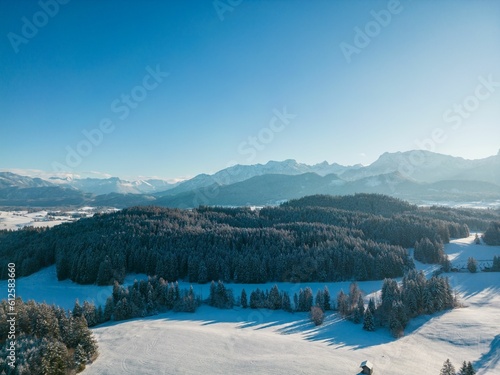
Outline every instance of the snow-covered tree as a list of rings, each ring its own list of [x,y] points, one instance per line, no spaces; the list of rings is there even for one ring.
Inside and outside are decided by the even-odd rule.
[[[372,313],[370,309],[368,308],[367,308],[364,315],[363,324],[363,329],[367,331],[374,331],[375,329],[374,318]]]
[[[318,306],[312,306],[310,312],[310,317],[314,324],[317,326],[322,324],[324,320],[324,313],[322,309]]]
[[[444,363],[442,368],[440,372],[440,375],[456,375],[454,366],[452,364],[448,358]]]
[[[468,260],[467,265],[467,269],[472,273],[476,273],[478,269],[477,262],[473,257],[469,257]]]

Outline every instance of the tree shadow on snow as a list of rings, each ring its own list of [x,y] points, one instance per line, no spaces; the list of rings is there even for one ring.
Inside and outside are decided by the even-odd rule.
[[[398,340],[391,335],[387,328],[378,328],[373,332],[364,331],[361,325],[341,318],[339,314],[334,312],[328,312],[322,325],[316,327],[311,321],[308,313],[291,313],[280,310],[234,308],[226,310],[219,309],[207,306],[201,306],[195,313],[169,312],[147,317],[115,322],[108,322],[95,328],[107,327],[135,321],[144,323],[151,320],[170,322],[182,322],[187,321],[204,326],[219,324],[235,324],[237,329],[247,329],[260,330],[272,328],[278,334],[288,335],[297,334],[310,341],[324,342],[328,345],[336,347],[348,347],[354,350],[385,344]],[[429,316],[421,316],[411,320],[405,331],[405,335],[415,332],[433,319],[437,319],[447,312],[442,312]]]

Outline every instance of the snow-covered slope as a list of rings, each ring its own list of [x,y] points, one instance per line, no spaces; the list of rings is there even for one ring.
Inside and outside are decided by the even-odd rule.
[[[479,375],[500,375],[500,322],[497,317],[500,311],[498,274],[461,274],[453,277],[453,285],[467,285],[463,291],[467,307],[431,316],[424,316],[412,321],[406,331],[406,336],[395,341],[387,331],[381,329],[371,333],[363,331],[360,326],[340,319],[336,313],[329,314],[323,326],[314,327],[305,313],[292,314],[267,310],[252,310],[236,309],[224,311],[204,306],[194,314],[182,313],[168,313],[155,317],[135,320],[118,324],[107,324],[94,330],[100,346],[100,356],[96,362],[88,367],[84,374],[112,375],[117,374],[357,374],[360,362],[367,359],[374,363],[376,374],[384,375],[419,374],[438,374],[445,359],[449,358],[458,367],[463,360],[472,361]]]
[[[361,327],[342,320],[335,314],[330,314],[322,327],[315,328],[304,313],[291,314],[266,310],[250,310],[238,309],[223,311],[204,306],[194,314],[180,314],[170,313],[155,317],[99,327],[94,330],[101,346],[101,356],[96,363],[88,367],[84,374],[219,374],[223,373],[258,374],[357,374],[360,361],[368,359],[374,363],[377,374],[395,375],[406,374],[438,374],[444,360],[448,357],[458,367],[462,360],[472,361],[480,375],[500,374],[500,321],[496,318],[500,312],[500,275],[496,273],[460,273],[451,275],[451,284],[460,291],[466,307],[413,320],[407,329],[406,336],[398,340],[393,339],[385,329],[372,333],[364,332]],[[473,246],[471,238],[453,241],[445,248],[454,262],[473,255],[478,258],[488,258],[500,253],[500,247]],[[360,283],[361,288],[368,293],[380,288],[381,281]],[[341,287],[346,289],[347,283],[328,283],[333,296]],[[233,284],[236,294],[243,287]],[[288,288],[297,288],[305,286],[288,284]],[[427,266],[429,275],[434,266]],[[123,340],[124,331],[130,340]],[[280,284],[280,289],[286,288],[286,284]],[[245,286],[248,291],[253,287]]]
[[[203,306],[195,313],[170,313],[118,323],[109,323],[93,329],[99,344],[100,355],[94,364],[88,366],[83,375],[167,374],[358,374],[360,362],[367,359],[374,363],[376,375],[426,374],[437,375],[444,361],[449,358],[457,368],[463,360],[472,362],[480,375],[500,375],[500,273],[476,273],[459,272],[447,274],[453,287],[459,291],[464,307],[412,320],[406,330],[403,338],[395,340],[385,328],[372,332],[364,332],[360,326],[343,320],[335,313],[328,313],[324,325],[314,328],[306,313],[288,313],[280,311],[240,309],[222,310]],[[17,280],[17,294],[24,298],[58,304],[71,309],[76,298],[103,304],[112,287],[82,286],[68,281],[58,282],[55,275],[55,267],[49,267],[31,276]],[[500,254],[500,248],[474,244],[472,236],[466,239],[455,240],[444,247],[454,266],[458,266],[470,256],[486,261]],[[302,284],[278,283],[280,290],[287,290],[292,294],[300,288],[311,286],[314,292],[326,283],[312,283]],[[359,282],[367,298],[379,292],[382,281]],[[272,285],[226,285],[238,295],[243,287],[248,291],[258,288],[268,288]],[[333,297],[340,289],[347,290],[349,282],[327,284]],[[194,285],[196,292],[208,297],[209,285]],[[416,263],[418,268],[423,270],[430,276],[435,266]],[[144,275],[129,275],[127,284],[144,277]],[[6,281],[0,281],[0,288],[6,288]]]

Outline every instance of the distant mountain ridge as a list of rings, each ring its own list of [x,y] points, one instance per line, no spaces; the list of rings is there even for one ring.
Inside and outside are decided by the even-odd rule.
[[[370,165],[344,166],[325,162],[313,165],[303,164],[291,159],[279,162],[271,161],[265,164],[245,165],[234,165],[210,175],[200,174],[191,179],[173,185],[160,179],[129,181],[115,177],[105,178],[70,178],[52,177],[45,179],[22,176],[9,172],[0,172],[0,206],[23,205],[31,206],[53,202],[64,204],[66,196],[71,204],[83,204],[112,206],[121,208],[133,205],[158,205],[172,207],[192,208],[201,205],[271,205],[288,200],[316,194],[345,195],[357,193],[377,193],[389,195],[414,202],[431,201],[464,201],[477,200],[500,201],[500,154],[483,159],[471,160],[424,151],[385,153]]]

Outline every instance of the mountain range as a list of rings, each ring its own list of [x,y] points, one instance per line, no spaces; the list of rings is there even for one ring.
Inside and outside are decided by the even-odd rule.
[[[314,194],[344,195],[358,193],[382,193],[418,203],[429,201],[438,202],[496,201],[500,200],[500,154],[482,159],[471,160],[425,151],[410,151],[406,152],[385,153],[369,166],[345,166],[325,162],[313,165],[302,164],[294,160],[272,161],[265,164],[237,165],[224,169],[212,175],[200,174],[191,179],[175,184],[160,179],[124,180],[117,177],[105,178],[78,178],[51,176],[46,178],[33,178],[9,172],[0,172],[0,206],[45,207],[67,205],[111,206],[121,208],[134,205],[153,205],[188,208],[204,205],[272,205],[286,200]]]

